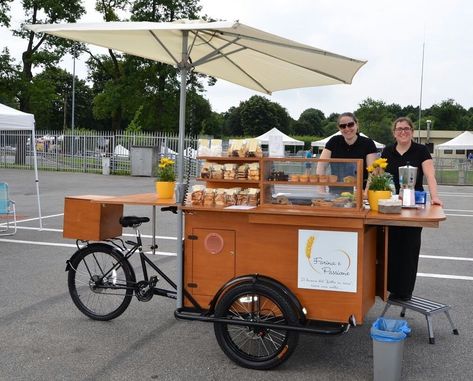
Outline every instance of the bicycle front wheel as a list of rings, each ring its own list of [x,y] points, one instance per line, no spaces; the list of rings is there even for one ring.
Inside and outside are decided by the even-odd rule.
[[[284,329],[284,325],[298,324],[298,318],[286,297],[272,287],[262,284],[242,283],[224,294],[216,307],[215,314],[216,318],[225,318],[229,320],[268,323],[281,325],[281,329],[268,328],[255,326],[235,325],[223,323],[214,323],[214,329],[217,341],[220,347],[229,358],[241,366],[253,369],[264,370],[273,368],[281,364],[288,359],[296,347],[298,342],[299,333],[295,331],[288,331]]]
[[[114,319],[123,313],[130,303],[133,295],[133,288],[134,276],[129,263],[120,252],[108,245],[102,244],[93,244],[80,249],[71,259],[69,265],[68,284],[69,292],[74,303],[81,312],[92,319],[104,321]]]

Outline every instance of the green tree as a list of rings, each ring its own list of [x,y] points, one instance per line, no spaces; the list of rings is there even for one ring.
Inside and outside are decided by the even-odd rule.
[[[224,121],[223,136],[243,136],[244,134],[241,121],[241,110],[240,106],[241,106],[243,102],[241,102],[239,107],[231,107],[224,115]]]
[[[286,133],[290,133],[289,128],[289,123],[290,117],[286,110],[276,103],[269,101],[266,97],[254,95],[246,101],[240,104],[240,109],[241,125],[245,136],[257,136],[262,134],[274,127]]]
[[[21,66],[15,63],[14,59],[10,55],[8,48],[4,48],[0,56],[0,102],[12,106],[17,107],[17,103],[18,101],[17,96],[20,90],[19,85],[20,87],[21,76]]]
[[[368,98],[361,102],[358,109],[355,112],[359,122],[360,130],[371,138],[382,143],[387,144],[391,142],[392,140],[391,124],[394,119],[394,114],[384,102],[379,100],[373,100],[372,98]]]
[[[323,127],[325,116],[323,112],[314,108],[310,108],[303,111],[298,120],[297,128],[295,128],[294,132],[299,135],[305,135],[322,136],[324,133]]]
[[[56,67],[48,67],[41,73],[35,76],[29,89],[31,109],[35,116],[36,129],[49,129],[60,130],[68,128],[71,122],[72,98],[72,75],[64,70]],[[91,107],[92,92],[85,82],[76,78],[75,85],[75,104],[74,117],[76,126],[89,127],[93,121]]]
[[[131,119],[138,108],[143,106],[142,125],[144,130],[178,131],[179,93],[178,72],[173,66],[137,57],[117,54],[109,50],[109,56],[93,56],[88,60],[91,76],[94,82],[94,90],[97,94],[94,100],[94,115],[98,118],[103,120],[111,118],[111,129],[120,129]],[[145,1],[139,0],[133,2],[119,1],[119,9],[124,8],[127,4],[131,5],[131,21],[141,21],[169,22],[182,18],[196,19],[201,8],[196,0],[159,0]],[[205,76],[195,73],[190,73],[188,77],[188,95],[190,103],[187,107],[188,116],[186,130],[199,131],[202,127],[202,121],[211,115],[209,102],[191,94],[197,94],[203,92],[203,87],[200,82]],[[114,12],[116,2],[109,1],[104,4],[97,2],[97,10],[103,14],[106,21],[119,18]],[[210,83],[214,83],[214,79],[210,79]]]
[[[9,27],[10,25],[10,14],[9,16],[10,8],[10,3],[14,0],[0,0],[0,26],[2,26]]]
[[[469,114],[466,110],[452,99],[448,99],[438,104],[433,105],[428,112],[433,117],[436,129],[447,130],[465,130],[465,122],[467,122],[467,118],[464,118]]]
[[[31,111],[29,87],[33,79],[33,68],[38,67],[51,67],[57,64],[64,53],[71,45],[71,43],[55,37],[43,35],[38,35],[34,32],[23,29],[18,29],[12,33],[26,40],[26,48],[22,55],[22,68],[21,79],[23,83],[17,96],[19,100],[20,109],[27,112]],[[35,24],[67,22],[74,22],[82,16],[85,12],[80,0],[63,0],[59,2],[47,0],[23,0],[22,4],[25,15],[24,24]]]

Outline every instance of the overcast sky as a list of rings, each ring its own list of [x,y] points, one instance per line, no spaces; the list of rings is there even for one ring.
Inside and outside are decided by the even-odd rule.
[[[253,27],[328,51],[367,61],[354,78],[352,85],[337,85],[276,92],[269,98],[285,107],[293,118],[297,119],[304,110],[311,107],[321,109],[327,116],[333,112],[353,111],[367,97],[404,106],[419,105],[422,67],[422,51],[425,40],[422,109],[450,98],[468,109],[473,106],[473,3],[469,0],[400,0],[394,1],[376,0],[201,0],[203,13],[215,18],[231,21],[236,20]],[[206,95],[214,111],[222,112],[257,93],[219,79],[217,85],[209,89]],[[1,28],[0,33],[0,47],[7,46],[15,57],[19,58],[24,45],[15,46],[8,30]],[[93,22],[102,21],[99,15],[93,12],[94,0],[85,0],[89,14],[82,21]],[[70,61],[65,61],[62,66],[71,72],[72,68]],[[83,68],[78,64],[76,72],[84,78]],[[19,21],[21,16],[14,18],[13,25]]]

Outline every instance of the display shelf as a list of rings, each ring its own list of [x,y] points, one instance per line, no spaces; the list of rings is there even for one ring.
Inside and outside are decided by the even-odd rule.
[[[202,160],[210,162],[226,162],[230,163],[235,162],[257,162],[261,160],[263,158],[253,157],[242,157],[216,156],[198,156],[197,158],[198,160]]]
[[[259,185],[261,181],[257,180],[237,179],[223,179],[203,178],[196,178],[196,181],[211,183],[215,183],[232,184],[238,183],[238,184],[242,183],[251,185],[251,184],[255,185]]]
[[[265,180],[261,183],[264,185],[295,185],[300,186],[298,185],[305,186],[328,186],[349,187],[356,187],[356,183],[336,182],[332,183],[324,182],[304,182],[298,181],[300,182],[292,181],[271,181]]]

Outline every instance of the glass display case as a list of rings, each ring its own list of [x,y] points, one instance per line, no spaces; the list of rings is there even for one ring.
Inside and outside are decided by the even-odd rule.
[[[358,210],[363,207],[362,202],[363,163],[362,159],[330,159],[288,158],[262,158],[261,206],[273,206],[277,205],[294,207],[329,209],[335,208],[354,209]]]
[[[268,158],[200,157],[201,161],[199,181],[205,184],[191,193],[194,199],[189,201],[188,206],[223,207],[233,205],[245,205],[246,193],[255,194],[256,201],[251,204],[256,205],[276,207],[330,210],[341,207],[345,210],[362,210],[362,190],[363,175],[362,159],[334,159],[290,158]],[[229,198],[225,196],[225,202],[220,200],[223,193],[231,193]],[[207,195],[208,202],[203,201]]]

